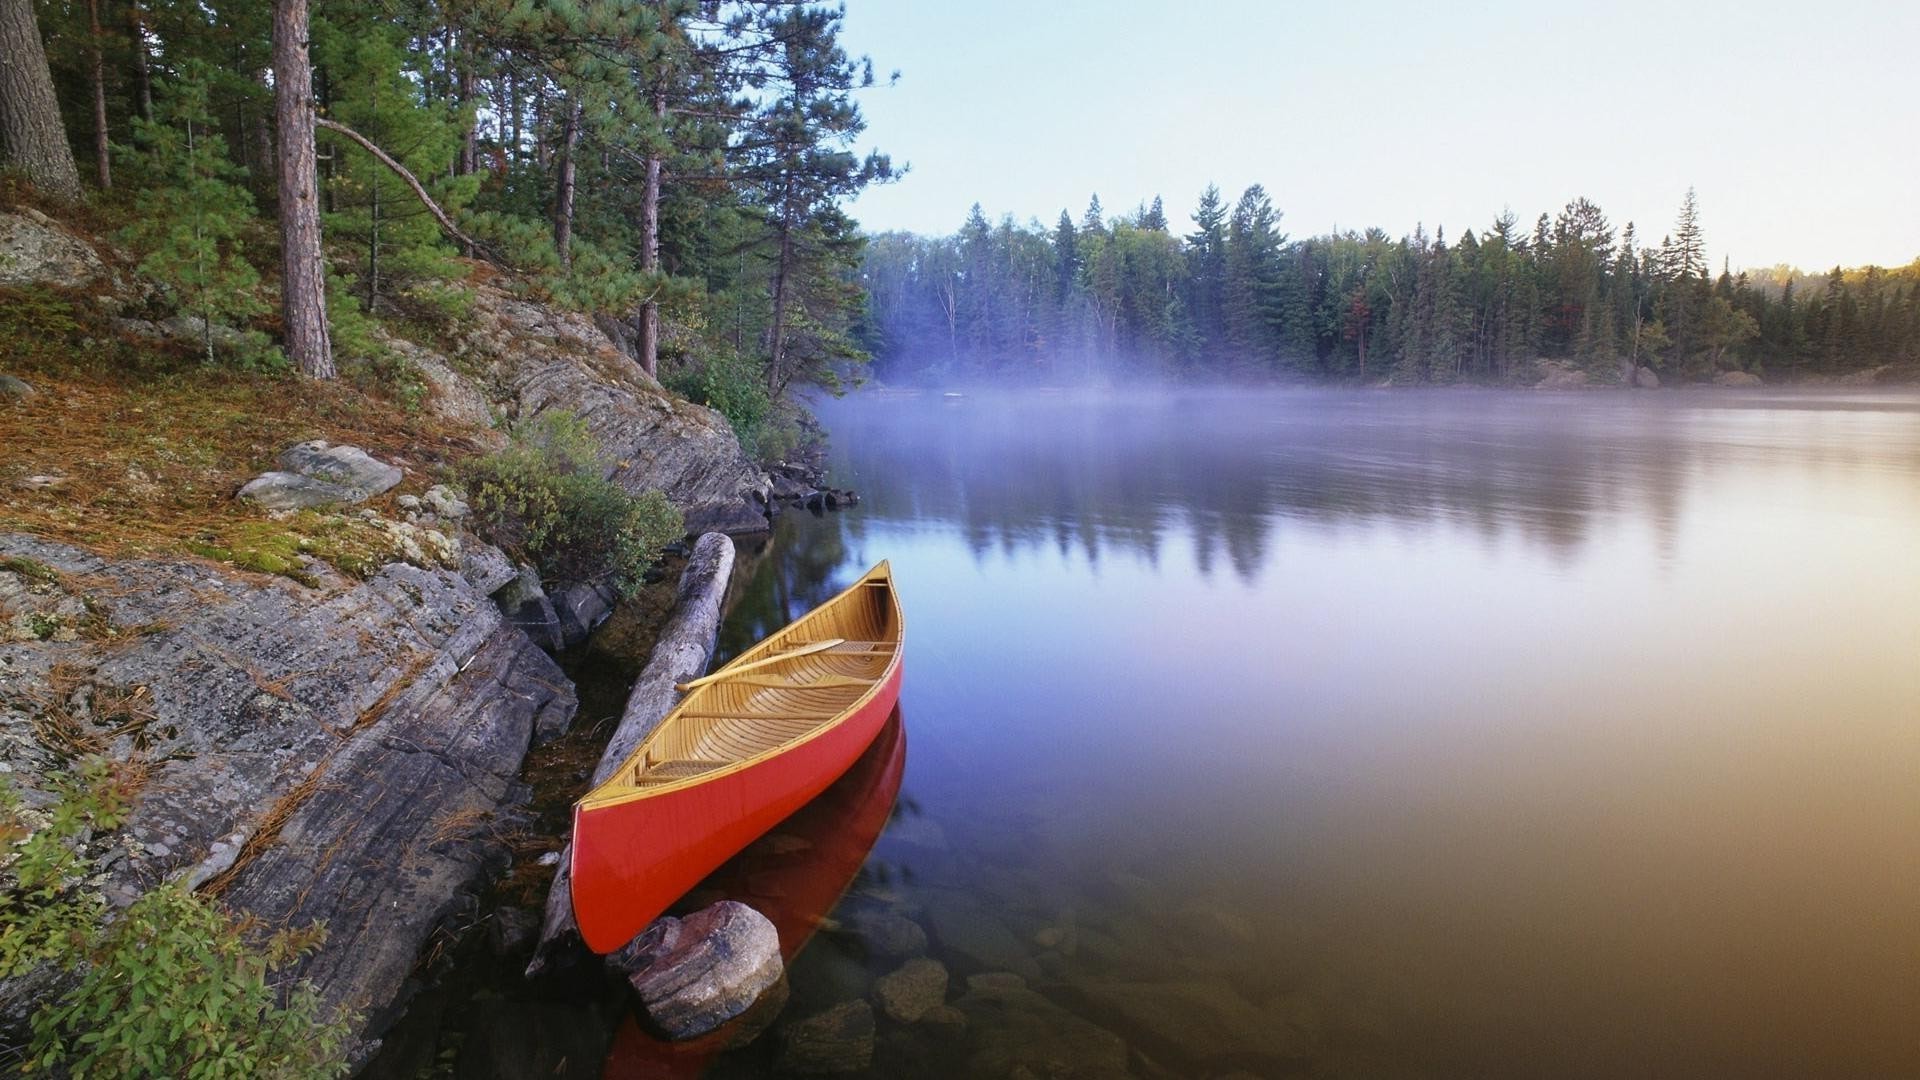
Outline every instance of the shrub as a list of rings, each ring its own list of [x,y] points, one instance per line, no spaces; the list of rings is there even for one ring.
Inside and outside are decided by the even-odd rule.
[[[582,422],[566,413],[548,413],[513,430],[509,447],[469,464],[463,477],[477,527],[487,539],[537,567],[546,580],[610,584],[624,596],[637,589],[663,546],[682,535],[683,520],[658,490],[634,496],[605,477],[595,441]]]
[[[31,811],[14,788],[0,784],[0,844],[4,844],[5,888],[0,891],[0,978],[15,978],[46,966],[78,977],[69,989],[33,1014],[33,1041],[23,1071],[75,1076],[282,1077],[331,1077],[346,1072],[341,1055],[348,1028],[342,1018],[327,1018],[309,982],[286,988],[284,1004],[271,976],[318,945],[324,934],[318,927],[281,932],[259,941],[222,908],[177,883],[159,884],[111,919],[105,900],[85,881],[92,866],[81,852],[84,837],[116,829],[124,822],[137,787],[138,769],[96,757],[82,759],[74,773],[58,782],[56,801],[47,810]]]
[[[725,416],[748,454],[765,461],[781,456],[784,442],[776,409],[768,394],[760,367],[754,360],[731,351],[715,350],[699,360],[688,360],[677,364],[666,373],[664,385],[692,401],[711,407]]]

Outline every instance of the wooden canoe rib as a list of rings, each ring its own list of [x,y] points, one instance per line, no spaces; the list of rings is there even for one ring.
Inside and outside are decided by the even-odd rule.
[[[899,694],[903,622],[888,563],[882,562],[844,592],[780,630],[697,684],[605,782],[591,790],[575,806],[571,863],[573,908],[584,942],[599,954],[618,949],[715,868],[831,785],[867,749],[893,709]]]

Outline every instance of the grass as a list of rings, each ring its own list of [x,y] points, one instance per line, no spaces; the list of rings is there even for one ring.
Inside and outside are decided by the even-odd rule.
[[[208,367],[181,351],[121,337],[88,295],[43,289],[0,289],[0,370],[28,380],[38,393],[0,406],[0,491],[0,531],[18,530],[116,555],[195,553],[266,573],[297,573],[299,553],[316,555],[353,574],[379,553],[372,539],[319,516],[279,524],[232,498],[246,480],[272,467],[275,455],[293,443],[316,438],[357,445],[386,460],[403,459],[409,479],[372,506],[391,511],[394,496],[422,489],[485,447],[485,433],[407,411],[405,404],[355,386]]]

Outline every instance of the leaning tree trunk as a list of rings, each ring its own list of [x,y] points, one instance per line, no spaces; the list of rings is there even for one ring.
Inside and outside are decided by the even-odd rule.
[[[82,196],[77,167],[62,125],[59,107],[31,0],[0,0],[0,168],[16,170],[42,194],[66,202],[78,202]]]
[[[623,715],[592,776],[595,785],[607,780],[682,698],[675,684],[705,674],[715,648],[722,607],[734,567],[735,547],[725,534],[707,533],[698,538],[680,579],[672,612],[661,630],[646,665],[630,691]],[[571,888],[571,838],[560,857],[545,907],[541,935],[525,974],[529,979],[560,967],[583,950],[573,912]]]
[[[317,192],[314,102],[308,44],[308,0],[277,0],[274,11],[273,40],[280,214],[283,251],[283,319],[287,349],[291,360],[303,373],[324,380],[335,376],[325,304],[325,284]]]

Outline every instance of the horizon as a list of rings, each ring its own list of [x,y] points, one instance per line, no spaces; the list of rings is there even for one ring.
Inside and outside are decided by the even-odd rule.
[[[1202,189],[1214,182],[1229,201],[1251,183],[1265,186],[1293,239],[1379,227],[1389,235],[1480,232],[1507,210],[1526,227],[1582,196],[1598,204],[1618,231],[1633,222],[1641,245],[1657,245],[1670,230],[1689,186],[1698,192],[1712,265],[1755,271],[1788,265],[1805,272],[1920,261],[1920,216],[1907,205],[1920,151],[1895,135],[1901,118],[1888,102],[1916,99],[1920,72],[1902,53],[1920,34],[1920,8],[1886,12],[1866,3],[1837,4],[1810,22],[1798,6],[1710,4],[1678,11],[1643,0],[1611,5],[1608,13],[1532,11],[1512,2],[1479,12],[1432,12],[1414,5],[1338,11],[1224,0],[1209,23],[1256,47],[1220,48],[1218,36],[1169,39],[1140,31],[1145,5],[1057,5],[1034,11],[996,0],[958,10],[849,0],[844,35],[848,52],[871,57],[882,83],[860,99],[869,127],[860,142],[912,167],[902,181],[868,190],[852,205],[864,231],[951,235],[977,202],[990,219],[1050,225],[1064,209],[1076,221],[1095,193],[1110,218],[1162,198],[1171,232],[1185,234]],[[1644,42],[1605,37],[1613,25],[1661,28]],[[1706,94],[1674,88],[1660,73],[1687,68]],[[1597,41],[1588,58],[1566,63],[1566,41]],[[1307,41],[1275,62],[1259,42]],[[1698,112],[1675,114],[1674,94],[1691,93]],[[1158,70],[1160,78],[1128,78],[1111,73]],[[1328,87],[1339,87],[1346,100],[1327,103]],[[1791,69],[1791,84],[1768,77]]]

